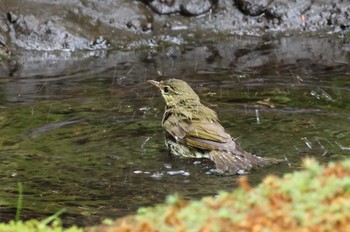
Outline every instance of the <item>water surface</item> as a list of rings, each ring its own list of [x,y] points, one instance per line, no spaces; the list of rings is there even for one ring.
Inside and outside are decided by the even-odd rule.
[[[93,225],[108,217],[116,218],[135,212],[138,207],[149,206],[162,202],[168,194],[178,193],[188,199],[195,199],[209,195],[213,196],[222,190],[233,190],[237,185],[237,176],[218,176],[207,173],[213,167],[212,163],[204,160],[184,160],[170,157],[165,149],[161,125],[164,103],[159,93],[145,81],[152,78],[158,80],[174,77],[188,81],[201,98],[203,103],[217,111],[224,127],[246,150],[264,156],[285,159],[284,163],[253,171],[249,176],[250,183],[256,184],[265,176],[271,174],[278,175],[299,170],[301,160],[305,157],[313,157],[323,163],[348,157],[350,153],[350,46],[348,40],[336,38],[287,38],[275,40],[241,38],[215,44],[212,40],[204,44],[132,51],[118,51],[82,52],[67,55],[66,59],[59,59],[53,54],[34,54],[32,60],[18,59],[19,67],[13,70],[1,66],[0,89],[0,182],[0,221],[14,220],[18,194],[17,183],[22,182],[24,189],[22,219],[47,217],[63,208],[68,209],[62,217],[65,224]]]

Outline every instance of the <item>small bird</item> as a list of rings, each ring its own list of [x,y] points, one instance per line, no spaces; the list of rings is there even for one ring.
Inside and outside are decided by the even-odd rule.
[[[273,159],[260,157],[243,150],[228,133],[226,133],[223,127],[220,123],[216,112],[202,104],[198,96],[186,82],[178,79],[171,79],[163,81],[148,80],[149,83],[155,86],[159,89],[166,104],[162,122],[162,125],[166,132],[165,141],[167,147],[172,155],[183,157],[200,158],[207,158],[211,160],[215,163],[217,173],[225,175],[244,173],[253,168],[277,162]]]

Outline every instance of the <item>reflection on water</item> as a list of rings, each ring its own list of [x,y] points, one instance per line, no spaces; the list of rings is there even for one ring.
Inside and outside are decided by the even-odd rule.
[[[0,86],[0,176],[1,180],[0,199],[1,220],[14,219],[17,200],[17,183],[22,181],[24,188],[23,219],[33,217],[42,218],[66,207],[67,211],[62,217],[66,224],[92,225],[107,217],[117,217],[132,213],[139,207],[162,202],[167,194],[178,193],[187,198],[197,198],[207,195],[214,195],[221,190],[235,189],[238,176],[222,177],[208,174],[213,165],[207,160],[185,160],[169,157],[164,145],[161,123],[164,104],[158,92],[146,83],[146,79],[180,78],[189,82],[205,104],[216,110],[227,131],[247,150],[260,155],[286,159],[285,163],[254,171],[249,176],[251,183],[256,184],[265,176],[271,174],[279,175],[299,169],[300,160],[309,155],[323,162],[339,159],[349,155],[350,119],[350,88],[349,43],[334,39],[289,38],[278,40],[243,39],[217,44],[211,43],[195,46],[187,46],[132,52],[111,51],[98,54],[75,54],[64,60],[49,56],[45,59],[19,60],[20,68],[9,77],[6,69],[1,69]]]

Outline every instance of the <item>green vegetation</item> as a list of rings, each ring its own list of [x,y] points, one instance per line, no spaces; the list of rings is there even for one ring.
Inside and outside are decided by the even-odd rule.
[[[51,216],[46,218],[41,221],[35,220],[29,220],[24,222],[20,220],[20,216],[22,208],[23,200],[23,187],[22,183],[18,183],[18,199],[16,215],[15,221],[11,221],[8,223],[0,223],[0,231],[13,232],[21,231],[26,232],[59,232],[63,231],[70,232],[76,232],[83,231],[83,229],[73,226],[69,228],[63,228],[59,216],[67,210],[63,209],[60,210]]]
[[[11,221],[8,223],[1,223],[0,226],[0,231],[13,232],[20,232],[18,231],[25,232],[64,232],[62,231],[69,232],[77,232],[82,231],[84,230],[75,226],[68,228],[63,228],[61,223],[60,220],[56,219],[52,224],[53,225],[47,225],[46,226],[45,221],[31,220],[23,222],[21,221],[14,222],[16,221]]]
[[[75,232],[82,231],[84,230],[75,226],[66,229],[62,228],[62,224],[57,220],[49,226],[44,223],[41,222],[36,220],[31,220],[24,222],[20,221],[16,222],[15,221],[11,221],[8,223],[1,223],[0,226],[0,231],[13,232],[23,231],[24,232],[54,232],[66,231],[67,232]]]
[[[137,215],[117,220],[113,225],[96,227],[90,231],[224,231],[350,231],[350,217],[348,213],[350,209],[350,159],[339,163],[330,163],[325,167],[312,160],[305,160],[304,164],[305,170],[287,174],[282,178],[271,176],[266,177],[261,184],[253,189],[248,182],[248,175],[240,178],[240,188],[230,193],[222,192],[216,197],[206,197],[199,201],[186,201],[177,196],[169,196],[165,204],[150,208],[143,208],[138,211]]]
[[[18,192],[19,190],[17,208],[16,214],[15,221],[11,221],[8,223],[0,223],[0,231],[13,232],[21,231],[26,232],[59,232],[63,231],[70,232],[76,232],[84,230],[75,226],[65,229],[62,226],[61,220],[59,218],[60,215],[65,212],[65,209],[61,209],[52,216],[48,217],[41,221],[35,220],[29,220],[24,222],[20,220],[20,216],[22,208],[23,200],[23,187],[22,183],[18,183]]]

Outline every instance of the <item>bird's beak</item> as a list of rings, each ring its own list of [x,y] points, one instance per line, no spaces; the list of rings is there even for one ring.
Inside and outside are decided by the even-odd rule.
[[[147,80],[147,82],[157,87],[158,88],[160,88],[160,82],[159,82],[152,80]]]

